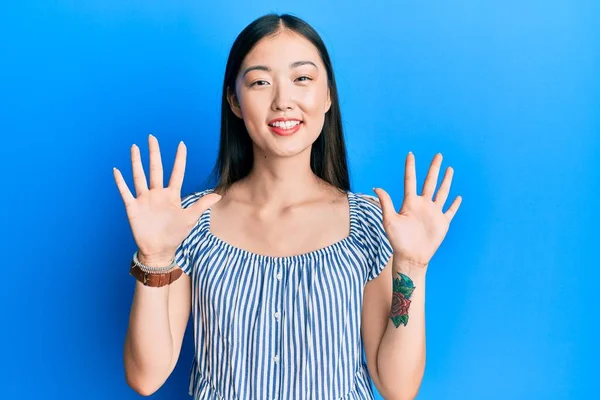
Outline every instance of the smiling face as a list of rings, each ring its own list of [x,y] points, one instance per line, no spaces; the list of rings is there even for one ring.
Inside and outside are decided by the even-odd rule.
[[[261,39],[245,58],[236,79],[235,93],[230,93],[228,100],[234,114],[239,118],[243,118],[247,130],[255,146],[263,153],[282,157],[295,155],[308,149],[318,137],[323,127],[325,116],[331,105],[326,69],[315,46],[302,36],[289,31],[282,31],[274,36]]]

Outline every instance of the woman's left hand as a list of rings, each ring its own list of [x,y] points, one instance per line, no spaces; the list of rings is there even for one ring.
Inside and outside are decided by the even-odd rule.
[[[432,199],[436,186],[442,159],[441,153],[436,154],[432,162],[424,184],[422,193],[419,197],[416,188],[417,182],[415,168],[415,157],[410,151],[406,159],[405,168],[404,198],[400,211],[397,212],[389,195],[385,190],[378,188],[374,189],[380,201],[383,212],[383,225],[394,252],[394,258],[408,263],[412,266],[426,268],[430,260],[441,244],[458,209],[462,200],[462,196],[457,196],[446,212],[443,212],[443,206],[447,199],[453,175],[453,169],[449,166],[433,201]]]

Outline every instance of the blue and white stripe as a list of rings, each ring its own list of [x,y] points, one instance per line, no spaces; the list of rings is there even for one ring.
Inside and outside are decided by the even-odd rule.
[[[192,280],[192,311],[194,326],[195,355],[190,378],[190,394],[196,400],[219,399],[373,399],[368,371],[362,357],[363,351],[360,331],[363,289],[366,282],[378,276],[393,252],[382,226],[382,213],[380,207],[367,200],[367,196],[348,192],[350,211],[350,233],[345,239],[315,251],[290,257],[275,257],[255,254],[228,244],[210,232],[210,209],[205,211],[190,234],[177,249],[176,261]],[[186,196],[182,201],[183,207],[188,207],[213,188]]]

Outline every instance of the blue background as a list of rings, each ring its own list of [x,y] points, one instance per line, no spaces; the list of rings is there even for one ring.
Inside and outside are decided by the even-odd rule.
[[[312,23],[329,47],[338,81],[354,191],[368,193],[374,185],[386,188],[399,207],[402,198],[404,158],[409,149],[415,153],[420,186],[433,155],[439,151],[456,171],[450,198],[463,195],[463,203],[442,246],[432,260],[427,281],[427,367],[418,399],[595,399],[600,388],[597,234],[600,169],[595,156],[600,150],[600,7],[598,1],[466,1],[273,2],[265,1],[190,2],[106,1],[28,1],[5,3],[0,10],[0,166],[3,178],[1,215],[4,280],[2,291],[2,398],[131,399],[138,397],[124,382],[122,350],[134,285],[127,268],[135,246],[111,169],[119,166],[131,186],[130,144],[140,144],[147,164],[147,134],[158,136],[168,178],[179,139],[188,144],[188,163],[184,192],[201,189],[217,154],[221,81],[230,45],[244,26],[265,12],[292,12]],[[193,348],[189,328],[179,364],[155,399],[187,399],[188,372]]]

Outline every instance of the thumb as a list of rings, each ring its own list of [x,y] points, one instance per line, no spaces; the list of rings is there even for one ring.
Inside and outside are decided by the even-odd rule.
[[[214,204],[218,202],[222,197],[221,195],[215,193],[211,193],[204,196],[197,201],[188,208],[190,212],[191,216],[197,220],[201,215],[203,213]]]
[[[382,209],[384,218],[389,217],[396,213],[396,211],[391,198],[388,193],[384,190],[380,188],[373,188],[374,191],[379,199]]]

